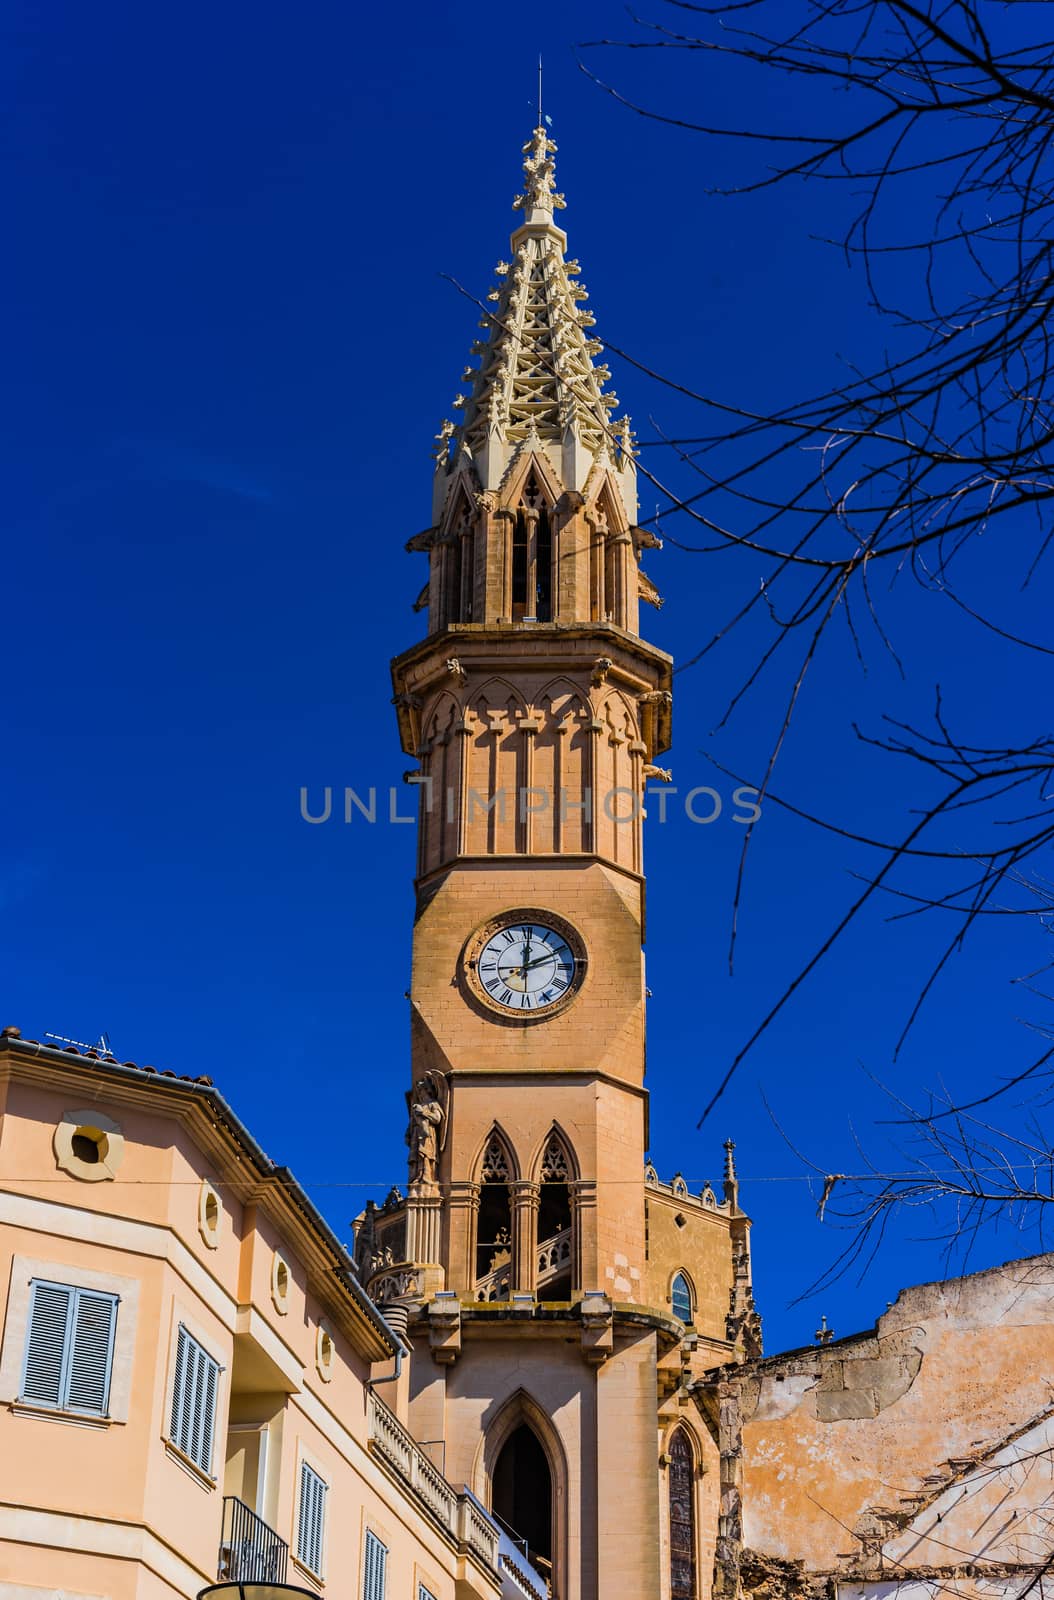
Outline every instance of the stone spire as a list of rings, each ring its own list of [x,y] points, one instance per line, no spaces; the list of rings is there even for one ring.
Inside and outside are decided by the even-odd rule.
[[[611,374],[598,360],[603,345],[589,333],[595,319],[583,304],[588,298],[577,261],[565,259],[566,235],[554,222],[554,211],[566,205],[555,185],[555,144],[544,127],[538,127],[524,147],[524,187],[513,203],[524,219],[511,238],[511,260],[497,264],[498,282],[487,297],[491,306],[480,322],[489,335],[472,347],[481,364],[466,368],[462,379],[472,390],[455,398],[454,406],[463,412],[460,426],[445,423],[437,439],[436,517],[441,512],[448,487],[459,464],[470,461],[482,491],[497,490],[524,441],[543,446],[563,489],[581,492],[598,458],[616,471],[629,522],[637,519],[636,479],[629,419],[611,422],[618,398],[605,390]]]
[[[724,1143],[725,1158],[724,1163],[723,1188],[725,1201],[732,1207],[733,1211],[738,1208],[738,1180],[735,1162],[735,1142],[729,1137]]]

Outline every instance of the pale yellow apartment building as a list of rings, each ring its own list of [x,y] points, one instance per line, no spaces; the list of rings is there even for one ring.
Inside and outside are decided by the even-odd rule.
[[[472,1496],[451,1486],[405,1428],[407,1373],[399,1337],[361,1290],[347,1254],[289,1172],[270,1161],[210,1082],[25,1040],[9,1027],[0,1040],[0,1600],[190,1600],[222,1578],[278,1581],[343,1600],[495,1600],[543,1592],[506,1539],[504,1583],[499,1529]]]

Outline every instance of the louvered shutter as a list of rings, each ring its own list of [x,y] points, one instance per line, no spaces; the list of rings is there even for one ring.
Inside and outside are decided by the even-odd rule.
[[[204,1472],[211,1475],[211,1468],[217,1392],[220,1367],[181,1324],[178,1330],[169,1435],[173,1444]]]
[[[435,1600],[435,1596],[432,1595],[423,1584],[419,1585],[418,1600]]]
[[[297,1534],[297,1555],[299,1560],[320,1578],[323,1574],[323,1547],[327,1485],[315,1471],[305,1463],[301,1463],[298,1525]]]
[[[116,1297],[78,1289],[72,1311],[72,1338],[68,1361],[66,1404],[72,1409],[104,1414],[107,1409],[117,1305]]]
[[[118,1300],[116,1295],[34,1280],[21,1398],[34,1403],[96,1415],[106,1415]]]
[[[32,1286],[32,1302],[21,1398],[57,1408],[61,1404],[66,1345],[70,1324],[70,1313],[74,1292],[72,1288],[35,1281]]]
[[[363,1600],[385,1600],[386,1580],[387,1549],[374,1533],[367,1529],[364,1568]]]

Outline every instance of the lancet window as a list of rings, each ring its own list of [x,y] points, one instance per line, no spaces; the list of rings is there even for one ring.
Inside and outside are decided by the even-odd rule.
[[[475,535],[474,518],[467,503],[463,499],[459,512],[439,546],[441,566],[441,627],[457,622],[469,622],[473,620],[473,601],[475,582]]]
[[[691,1442],[683,1428],[678,1428],[672,1436],[668,1448],[669,1515],[670,1540],[670,1600],[696,1600],[695,1465]]]
[[[554,549],[551,513],[535,473],[532,469],[528,476],[513,520],[511,575],[511,613],[513,622],[531,619],[541,622],[552,622],[554,613]]]
[[[570,1299],[572,1285],[573,1241],[571,1182],[572,1172],[568,1154],[558,1134],[552,1133],[542,1159],[537,1225],[537,1293],[540,1300],[554,1301]]]
[[[477,1223],[475,1299],[482,1300],[507,1299],[511,1293],[512,1243],[511,1173],[508,1155],[502,1142],[495,1133],[490,1139],[484,1153],[481,1171],[480,1202]]]

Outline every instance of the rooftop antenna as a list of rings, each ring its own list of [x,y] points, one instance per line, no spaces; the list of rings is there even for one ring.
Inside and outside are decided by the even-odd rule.
[[[72,1046],[85,1051],[93,1050],[102,1055],[114,1055],[108,1034],[104,1031],[100,1035],[97,1041],[93,1044],[48,1032],[45,1033],[45,1038],[66,1046]]]

